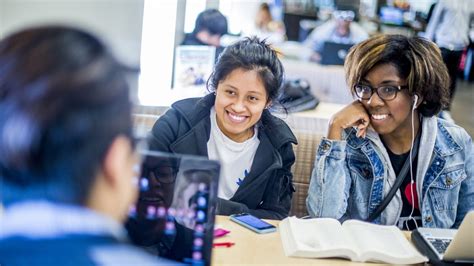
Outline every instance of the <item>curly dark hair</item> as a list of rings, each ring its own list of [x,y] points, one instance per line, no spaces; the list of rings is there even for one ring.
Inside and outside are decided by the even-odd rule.
[[[442,59],[440,50],[433,42],[421,37],[408,37],[400,35],[377,35],[354,46],[350,51],[344,63],[347,84],[354,96],[354,87],[360,80],[366,76],[368,72],[376,66],[382,64],[392,64],[398,71],[398,75],[402,78],[407,80],[410,96],[415,94],[423,99],[422,104],[418,107],[418,111],[424,116],[429,117],[435,115],[448,105],[449,101],[449,90],[450,78],[446,67]]]

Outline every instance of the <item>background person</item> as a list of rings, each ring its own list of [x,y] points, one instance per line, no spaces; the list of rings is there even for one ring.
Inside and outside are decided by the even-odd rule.
[[[202,98],[186,99],[174,103],[169,111],[159,118],[153,127],[149,141],[149,149],[167,152],[205,156],[221,162],[222,168],[218,191],[217,214],[228,215],[236,213],[248,212],[260,218],[281,219],[287,216],[290,209],[293,189],[291,168],[295,159],[292,143],[296,143],[296,139],[287,125],[281,120],[273,116],[267,109],[276,98],[283,81],[283,67],[276,54],[266,43],[255,38],[246,38],[227,47],[221,55],[208,82],[208,87],[213,93]]]
[[[134,167],[139,162],[132,136],[131,104],[124,69],[115,59],[104,45],[92,35],[77,29],[57,26],[47,26],[23,30],[13,34],[0,41],[0,156],[1,198],[6,210],[1,219],[0,242],[0,265],[163,265],[167,262],[151,257],[140,250],[126,244],[126,235],[121,223],[125,218],[130,205],[137,199],[137,188],[133,184],[135,174]]]
[[[456,1],[451,1],[441,0],[435,5],[424,35],[427,38],[435,42],[440,48],[443,60],[447,67],[451,82],[450,83],[450,92],[449,96],[450,100],[447,109],[449,110],[455,93],[457,76],[459,69],[460,62],[463,51],[470,43],[469,36],[469,28],[470,16],[474,14],[474,0]]]
[[[218,56],[223,50],[223,48],[221,45],[221,37],[228,33],[228,24],[227,19],[221,12],[216,9],[209,9],[200,13],[196,19],[195,26],[193,32],[186,34],[184,39],[180,45],[205,45],[212,46],[216,47],[216,60]]]
[[[401,227],[412,230],[417,226],[445,228],[457,228],[467,212],[474,209],[473,146],[471,138],[463,128],[435,116],[448,103],[449,87],[449,78],[446,68],[442,62],[441,53],[435,44],[423,38],[397,35],[379,35],[356,45],[345,60],[346,79],[352,93],[359,98],[331,117],[327,138],[322,140],[317,152],[307,200],[308,210],[311,216],[336,218],[340,220],[353,219],[365,220],[373,214],[397,179],[403,181],[397,193],[380,215],[374,218],[373,222],[383,224],[397,224]],[[400,175],[406,163],[407,173]]]
[[[319,63],[321,60],[321,52],[322,52],[324,43],[328,41],[337,43],[348,44],[356,44],[368,38],[368,33],[357,23],[353,21],[355,17],[355,13],[350,10],[337,10],[333,12],[333,18],[314,29],[303,43],[303,44],[314,51],[310,58],[311,61]]]
[[[286,39],[286,32],[284,24],[279,21],[274,20],[270,10],[270,6],[266,3],[262,3],[259,7],[255,17],[255,21],[252,27],[243,32],[242,36],[256,36],[261,39],[265,39],[269,44],[283,43]]]

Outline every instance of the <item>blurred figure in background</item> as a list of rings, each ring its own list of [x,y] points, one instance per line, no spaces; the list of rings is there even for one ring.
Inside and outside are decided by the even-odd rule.
[[[369,37],[368,33],[357,23],[353,21],[355,17],[354,11],[348,10],[337,10],[333,12],[333,18],[313,30],[304,42],[304,45],[313,50],[313,54],[310,58],[311,61],[319,63],[321,60],[321,53],[323,49],[323,46],[326,41],[345,44],[355,44],[361,42]]]
[[[270,6],[266,3],[262,3],[259,7],[255,18],[255,22],[253,25],[253,27],[243,32],[242,36],[256,36],[260,38],[260,39],[264,39],[270,44],[280,43],[286,41],[286,32],[284,24],[279,21],[274,20],[270,10]]]
[[[447,67],[451,81],[450,86],[450,102],[447,109],[449,110],[455,93],[457,74],[463,50],[469,45],[469,21],[470,17],[474,11],[474,0],[453,1],[441,0],[435,6],[426,29],[424,37],[425,37],[435,42],[441,50],[443,60]]]
[[[138,191],[134,181],[136,174],[135,167],[139,162],[132,135],[131,103],[129,99],[129,88],[125,79],[126,69],[119,64],[104,45],[92,35],[77,29],[57,26],[47,26],[19,31],[0,42],[0,180],[1,185],[0,196],[5,208],[0,227],[0,265],[162,265],[167,263],[127,244],[126,235],[121,223],[125,218],[130,205],[136,200]]]
[[[216,58],[224,50],[220,43],[222,35],[227,34],[228,29],[228,25],[227,18],[220,12],[216,9],[209,9],[200,13],[197,18],[195,23],[195,27],[192,33],[187,33],[181,45],[207,45],[216,47]]]

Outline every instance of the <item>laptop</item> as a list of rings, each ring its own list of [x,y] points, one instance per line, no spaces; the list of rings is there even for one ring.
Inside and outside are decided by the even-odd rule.
[[[338,43],[327,41],[323,44],[323,47],[321,55],[321,64],[324,65],[344,65],[344,60],[353,44],[348,44]]]
[[[220,165],[217,161],[213,161],[203,157],[180,155],[149,151],[142,151],[143,159],[141,174],[137,181],[140,191],[137,203],[130,208],[128,221],[126,223],[126,228],[132,242],[159,256],[174,260],[178,263],[182,264],[210,266],[211,258],[218,184],[220,169]]]
[[[474,263],[474,211],[470,211],[465,217],[458,229],[419,228],[414,231],[413,240],[415,245],[422,251],[428,247],[427,254],[430,260],[441,261],[448,261],[461,262]],[[429,256],[434,254],[435,257],[431,256]]]

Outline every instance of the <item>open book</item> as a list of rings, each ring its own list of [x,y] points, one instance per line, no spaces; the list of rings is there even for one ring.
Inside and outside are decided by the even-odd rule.
[[[326,218],[302,219],[294,217],[289,217],[282,221],[279,225],[282,243],[286,256],[313,258],[322,258],[339,257],[361,262],[369,261],[376,262],[382,262],[394,264],[406,264],[419,263],[428,261],[426,257],[422,256],[411,244],[397,227],[372,224],[356,220],[347,220],[341,225],[336,219]]]

